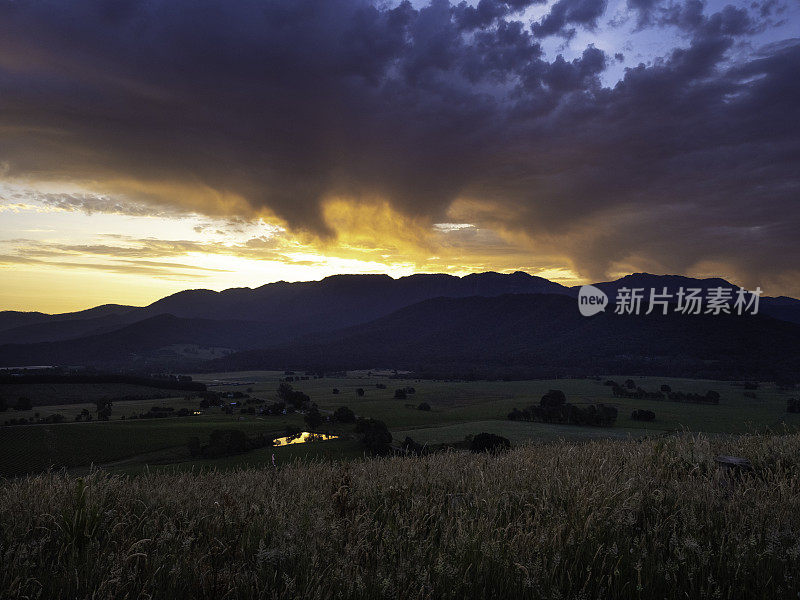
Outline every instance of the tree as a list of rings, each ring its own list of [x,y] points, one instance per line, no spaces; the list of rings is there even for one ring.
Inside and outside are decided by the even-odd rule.
[[[32,403],[29,397],[19,397],[15,406],[15,410],[20,411],[27,410],[31,410],[32,406]]]
[[[507,450],[511,447],[511,443],[507,438],[493,434],[484,432],[474,436],[470,443],[470,451],[474,453],[488,452],[495,453]]]
[[[559,390],[554,390],[550,389],[545,395],[543,395],[540,401],[540,406],[550,408],[560,407],[566,403],[566,397],[563,391]]]
[[[291,404],[298,408],[303,406],[306,402],[310,402],[309,396],[302,392],[294,390],[290,384],[283,382],[279,386],[277,391],[279,399],[289,404]]]
[[[314,404],[305,416],[304,419],[306,423],[312,431],[321,425],[323,421],[322,415],[320,413],[316,404]]]
[[[407,436],[401,445],[402,450],[409,454],[421,454],[423,450],[423,445],[416,442],[411,438]]]
[[[637,409],[632,412],[631,418],[634,420],[643,421],[655,421],[655,413],[652,411],[641,409]]]
[[[431,411],[431,407],[427,402],[423,402],[418,405],[418,410],[425,411]]]
[[[285,402],[289,402],[292,395],[294,391],[291,385],[285,382],[281,382],[278,387],[277,392],[278,397]]]
[[[341,391],[337,388],[333,388],[332,392],[334,395],[338,395],[340,392]]]
[[[599,417],[598,424],[602,426],[612,426],[615,422],[618,415],[617,407],[605,405],[601,403],[597,405],[596,404]]]
[[[0,412],[4,412],[8,409],[8,405],[6,400],[2,397],[0,397]]]
[[[635,389],[636,386],[634,381],[631,379],[627,379],[625,382],[625,387],[627,387],[629,389]]]
[[[287,407],[285,402],[275,402],[265,406],[263,410],[264,414],[271,415],[276,415],[283,414]]]
[[[247,445],[247,437],[243,431],[230,429],[226,430],[213,430],[210,435],[210,440],[206,452],[207,456],[221,456],[246,452],[248,448]]]
[[[510,420],[516,421],[527,420],[531,420],[528,418],[526,418],[526,414],[522,411],[515,407],[508,415],[507,418]]]
[[[362,442],[369,451],[375,454],[383,454],[388,453],[391,449],[392,436],[384,422],[373,419],[359,419],[356,430],[362,434]]]
[[[193,436],[189,438],[188,444],[188,448],[191,456],[194,457],[199,456],[201,452],[201,446],[200,442],[199,437]]]
[[[208,406],[219,406],[222,404],[222,400],[219,394],[215,392],[204,392],[202,396],[203,400],[207,403]]]
[[[354,412],[346,406],[342,406],[337,408],[333,415],[334,420],[338,422],[345,423],[351,423],[355,422],[356,418]]]
[[[365,390],[362,388],[358,388],[356,391],[356,392],[359,397],[363,397],[365,393]]]
[[[396,399],[406,399],[407,395],[406,389],[404,388],[399,388],[395,390],[394,397]]]
[[[108,420],[111,414],[112,404],[111,399],[106,398],[95,400],[97,416],[98,420]]]
[[[672,391],[671,386],[670,386],[666,384],[662,384],[659,389],[663,392],[668,393]]]

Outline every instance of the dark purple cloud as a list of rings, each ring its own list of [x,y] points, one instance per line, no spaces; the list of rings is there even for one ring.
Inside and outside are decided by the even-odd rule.
[[[533,24],[533,32],[540,37],[546,37],[552,35],[558,35],[569,38],[575,34],[575,28],[570,26],[579,25],[591,29],[596,28],[598,19],[606,12],[607,0],[557,0],[552,6],[549,13],[542,18],[540,22]]]
[[[758,11],[727,7],[713,14],[694,0],[669,6],[637,0],[631,9],[647,12],[654,27],[676,26],[685,34],[686,44],[651,64],[631,67],[614,87],[603,87],[601,78],[611,59],[601,47],[587,46],[575,59],[547,58],[540,44],[550,35],[569,37],[573,28],[593,28],[606,12],[606,0],[556,0],[544,17],[532,25],[520,21],[520,11],[532,2],[483,0],[474,5],[437,0],[420,9],[405,3],[382,9],[364,0],[241,1],[203,0],[106,1],[0,0],[0,158],[10,177],[76,181],[93,185],[99,193],[122,190],[149,203],[194,207],[209,214],[268,209],[297,229],[327,234],[321,208],[326,198],[385,199],[398,211],[432,222],[446,220],[454,200],[476,200],[475,220],[530,237],[534,246],[556,244],[581,273],[600,280],[611,265],[637,261],[680,272],[705,261],[730,266],[740,275],[782,277],[797,273],[800,133],[800,46],[790,41],[732,61],[732,48],[763,25]]]

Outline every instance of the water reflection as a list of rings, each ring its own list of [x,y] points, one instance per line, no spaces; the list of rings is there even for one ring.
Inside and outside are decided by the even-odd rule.
[[[302,432],[296,435],[277,438],[272,441],[275,446],[281,446],[293,444],[298,444],[307,442],[324,441],[333,439],[337,439],[338,436],[314,433],[310,432]]]

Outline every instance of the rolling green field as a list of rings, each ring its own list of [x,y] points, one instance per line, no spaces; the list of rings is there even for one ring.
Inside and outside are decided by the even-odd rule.
[[[399,441],[408,436],[421,444],[453,443],[463,440],[466,436],[481,432],[493,433],[507,438],[515,445],[533,441],[542,442],[550,442],[558,440],[576,441],[605,438],[612,439],[638,438],[662,432],[654,429],[616,428],[599,428],[568,425],[555,425],[542,423],[493,420],[485,420],[434,427],[397,431],[393,433]]]
[[[609,387],[594,379],[493,382],[430,381],[391,378],[385,373],[356,372],[344,377],[312,378],[291,382],[294,388],[307,393],[325,415],[347,405],[359,416],[386,421],[397,444],[407,436],[422,444],[450,444],[484,431],[506,436],[516,445],[527,442],[605,438],[640,438],[683,429],[711,433],[740,433],[800,425],[800,415],[786,413],[786,399],[799,394],[762,383],[754,398],[746,397],[744,388],[733,382],[680,379],[632,377],[637,384],[649,391],[657,391],[662,383],[677,391],[703,393],[711,389],[721,393],[720,405],[700,405],[662,401],[613,398]],[[190,458],[186,442],[194,435],[205,441],[213,429],[238,428],[250,435],[280,436],[289,425],[305,428],[302,415],[272,416],[225,414],[217,406],[203,410],[204,415],[130,421],[130,417],[155,405],[199,409],[199,398],[180,396],[166,399],[117,401],[113,406],[110,422],[74,423],[74,417],[84,409],[95,412],[90,397],[83,403],[36,406],[31,410],[0,413],[0,423],[7,419],[59,413],[66,417],[63,424],[0,427],[0,476],[11,476],[61,467],[81,471],[93,464],[127,472],[139,472],[145,465],[158,466],[177,464],[182,469],[209,468],[233,468],[271,464],[273,449],[255,450],[238,456],[203,460]],[[603,402],[618,407],[619,416],[614,428],[604,428],[507,421],[507,414],[514,408],[522,409],[537,402],[548,389],[563,389],[569,402],[579,405]],[[223,393],[239,391],[269,402],[275,400],[277,387],[285,375],[278,372],[239,372],[194,375],[195,380],[209,384],[209,390]],[[323,424],[321,429],[343,436],[337,440],[274,449],[278,462],[299,458],[350,458],[363,455],[351,425]],[[633,409],[647,409],[656,412],[656,421],[642,424],[629,418]],[[412,387],[417,391],[403,400],[394,398],[395,388]],[[416,409],[420,402],[429,403],[431,412]],[[64,394],[75,394],[75,390],[65,385]],[[627,376],[612,376],[621,383]],[[363,387],[364,396],[356,394]]]
[[[234,426],[234,421],[230,416],[194,417],[88,423],[75,423],[8,427],[0,430],[0,474],[13,475],[61,467],[73,468],[93,464],[100,465],[174,448],[185,452],[185,457],[179,452],[180,459],[188,458],[187,441],[192,436],[208,437],[212,430]],[[302,417],[298,415],[275,417],[269,421],[252,419],[235,422],[235,427],[243,430],[249,435],[264,433],[281,435],[288,424],[299,426],[302,422]]]
[[[195,398],[187,400],[185,396],[172,396],[168,394],[156,399],[143,399],[115,401],[113,407],[112,420],[119,420],[123,415],[127,419],[134,415],[145,413],[153,406],[168,406],[178,410],[185,407],[193,410],[198,409],[199,400]],[[40,405],[35,405],[29,410],[9,410],[4,413],[0,413],[0,424],[9,419],[19,418],[46,417],[51,414],[61,414],[67,422],[74,422],[76,416],[84,410],[88,410],[94,417],[96,409],[95,403],[90,398],[86,398],[82,401],[68,404]]]
[[[82,403],[92,402],[97,399],[108,398],[112,399],[131,398],[166,398],[181,392],[148,386],[123,383],[43,383],[9,384],[0,384],[0,398],[5,398],[10,401],[14,401],[21,396],[29,398],[35,406],[41,406]]]

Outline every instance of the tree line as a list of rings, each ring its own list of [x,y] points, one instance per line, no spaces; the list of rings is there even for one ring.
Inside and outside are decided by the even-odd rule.
[[[627,379],[623,385],[619,385],[616,381],[610,380],[605,381],[604,385],[611,387],[613,396],[617,398],[638,399],[643,399],[659,401],[668,400],[674,402],[702,404],[719,404],[721,397],[717,391],[710,390],[703,394],[673,391],[669,385],[662,385],[659,391],[650,392],[636,385],[633,380]]]
[[[564,392],[560,390],[550,390],[540,398],[539,405],[532,405],[522,410],[515,408],[508,414],[508,420],[519,421],[598,426],[612,426],[616,421],[618,412],[615,407],[603,404],[592,404],[585,406],[578,406],[567,402]]]

